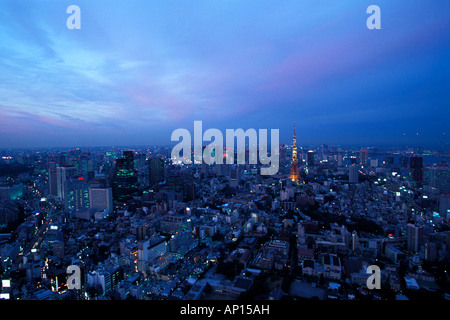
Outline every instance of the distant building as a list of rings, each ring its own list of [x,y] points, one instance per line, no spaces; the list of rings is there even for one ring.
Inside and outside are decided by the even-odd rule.
[[[368,150],[366,148],[362,148],[361,150],[360,148],[360,164],[364,166],[366,166],[368,163]]]
[[[316,165],[315,164],[315,158],[314,151],[310,150],[307,153],[306,163],[308,167]]]
[[[64,181],[64,186],[63,190],[64,194],[64,202],[65,210],[70,212],[76,210],[89,209],[89,186],[87,182],[83,176],[74,176]]]
[[[448,166],[433,166],[426,169],[426,172],[429,184],[433,187],[439,189],[439,191],[443,194],[450,194],[450,167]]]
[[[396,247],[392,244],[387,244],[385,247],[385,252],[384,252],[386,257],[391,260],[395,263],[399,263],[405,256],[405,254],[403,251]]]
[[[164,173],[164,162],[162,159],[158,158],[153,158],[149,160],[149,182],[151,187],[165,180]]]
[[[353,165],[348,168],[349,179],[349,183],[358,183],[359,181],[359,170],[357,166]]]
[[[112,211],[113,207],[112,188],[90,188],[89,191],[89,198],[90,208],[95,209]]]
[[[266,243],[257,255],[253,261],[253,266],[263,269],[270,269],[274,267],[277,269],[281,269],[287,265],[289,250],[289,244],[287,241],[277,240],[271,240]]]
[[[117,265],[116,267],[108,267],[104,269],[102,268],[92,271],[87,274],[87,282],[90,287],[95,287],[99,286],[102,290],[102,294],[104,295],[108,294],[114,290],[119,283],[123,278],[123,273]]]
[[[251,254],[250,250],[242,248],[238,248],[232,252],[231,253],[226,260],[227,261],[231,262],[234,261],[240,263],[246,267],[247,267],[247,264],[249,261]]]
[[[297,149],[296,143],[295,126],[295,122],[294,125],[293,144],[292,159],[291,168],[290,170],[289,179],[297,183],[299,182],[300,178],[300,176],[298,164]]]
[[[424,244],[423,238],[424,240],[424,231],[423,227],[412,224],[408,224],[407,227],[407,250],[412,253],[416,253],[420,251],[420,245]]]
[[[423,161],[422,157],[418,156],[414,156],[410,158],[410,162],[409,164],[411,177],[417,188],[418,187],[422,187],[423,179]]]
[[[160,223],[160,231],[165,232],[173,234],[187,230],[187,220],[188,220],[185,216],[175,215],[166,215]]]
[[[144,240],[138,241],[138,259],[147,263],[151,262],[160,256],[167,252],[167,243],[163,237],[159,238],[153,238],[148,240]]]
[[[49,164],[48,173],[48,180],[49,194],[54,196],[58,195],[57,182],[57,174],[56,165],[54,162],[50,162]]]
[[[57,257],[61,258],[64,257],[65,252],[64,248],[65,249],[64,243],[65,242],[56,240],[56,241],[53,242],[53,254]]]
[[[356,252],[355,251],[359,248],[359,238],[357,233],[355,229],[352,233],[352,251]]]
[[[439,200],[439,212],[441,217],[445,217],[446,219],[450,219],[450,194],[446,195],[440,195]]]
[[[125,203],[129,200],[133,199],[138,193],[138,188],[137,171],[134,167],[134,156],[132,151],[124,151],[123,154],[124,157],[116,160],[116,166],[114,175],[113,180],[113,202],[117,205]]]
[[[62,200],[64,200],[67,193],[66,186],[65,182],[69,180],[75,175],[78,173],[78,169],[75,167],[71,166],[69,167],[57,167],[56,170],[56,176],[57,196]]]

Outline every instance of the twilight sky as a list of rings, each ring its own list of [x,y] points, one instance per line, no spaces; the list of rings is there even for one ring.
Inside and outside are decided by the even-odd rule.
[[[280,129],[280,143],[292,143],[292,122],[296,120],[298,145],[322,144],[367,146],[374,145],[389,146],[394,145],[449,146],[450,92],[450,1],[434,0],[269,0],[144,0],[140,1],[60,0],[1,0],[0,5],[0,147],[91,146],[169,144],[172,131],[183,127],[193,132],[193,120],[203,120],[203,128]],[[381,30],[368,30],[366,7],[376,3],[381,9]],[[73,3],[81,8],[81,30],[68,30],[66,8]]]

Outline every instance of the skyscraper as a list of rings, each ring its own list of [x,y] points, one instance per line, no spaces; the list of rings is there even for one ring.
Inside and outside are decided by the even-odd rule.
[[[52,195],[56,195],[58,194],[57,187],[57,182],[56,163],[53,161],[49,161],[48,164],[48,180],[49,194]]]
[[[444,194],[450,194],[450,167],[448,166],[433,166],[431,167],[430,167],[425,170],[426,174],[428,177],[429,185],[435,188],[438,188],[441,193]]]
[[[79,175],[76,175],[64,181],[64,203],[66,211],[80,210],[89,208],[89,187],[87,182],[83,176]]]
[[[307,160],[306,158],[307,166],[309,167],[314,166],[315,162],[315,158],[314,151],[310,150],[307,153]]]
[[[123,151],[123,158],[117,159],[116,162],[115,175],[114,173],[112,188],[113,186],[113,200],[116,205],[120,203],[124,203],[136,196],[138,192],[137,177],[137,171],[134,167],[134,157],[132,151]]]
[[[358,249],[359,245],[359,238],[357,233],[355,229],[352,233],[352,250],[355,251]]]
[[[149,173],[150,186],[152,187],[157,184],[164,181],[164,161],[160,158],[151,158],[149,162],[149,167],[150,175]]]
[[[289,179],[293,181],[298,183],[298,182],[300,179],[299,169],[298,167],[297,148],[296,143],[295,126],[295,122],[294,124],[293,142],[292,161],[291,168],[290,170]]]
[[[360,163],[362,166],[366,166],[368,163],[368,150],[365,148],[361,148],[360,151]]]
[[[56,176],[57,196],[62,200],[64,200],[67,193],[65,189],[65,182],[78,173],[78,171],[76,167],[68,166],[66,167],[57,167],[56,170]]]
[[[422,187],[423,179],[423,161],[422,157],[418,156],[414,156],[410,158],[410,169],[411,177],[417,188],[418,187]]]
[[[407,227],[407,250],[412,253],[416,253],[420,251],[420,247],[423,243],[424,233],[423,227],[418,226],[413,224],[408,224]]]
[[[445,219],[450,219],[450,195],[441,194],[439,198],[439,210],[440,216],[447,218]]]
[[[359,174],[358,167],[354,165],[351,165],[349,168],[349,183],[358,183],[359,181]]]

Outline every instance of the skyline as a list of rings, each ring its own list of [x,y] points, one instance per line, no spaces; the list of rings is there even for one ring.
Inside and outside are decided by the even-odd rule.
[[[448,57],[449,48],[450,4],[436,1],[397,1],[393,3],[378,0],[335,3],[304,1],[257,1],[232,1],[212,3],[208,1],[178,2],[135,1],[130,3],[97,1],[53,2],[3,1],[0,7],[0,148],[64,147],[69,146],[169,145],[172,131],[183,127],[192,132],[194,120],[202,120],[206,126],[221,129],[231,128],[280,129],[280,144],[292,144],[292,122],[296,121],[297,143],[304,146],[313,144],[448,147],[450,64]],[[381,30],[368,30],[366,8],[372,3],[381,7]],[[68,30],[66,7],[76,3],[81,9],[81,30]]]

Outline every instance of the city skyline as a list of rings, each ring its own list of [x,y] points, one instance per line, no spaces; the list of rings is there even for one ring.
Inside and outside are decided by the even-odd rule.
[[[435,2],[348,1],[344,4],[306,1],[223,2],[219,3],[196,1],[192,3],[141,1],[131,2],[75,1],[81,10],[81,30],[69,30],[66,25],[68,2],[5,1],[0,4],[0,91],[3,98],[0,104],[0,148],[117,146],[122,145],[169,145],[171,132],[178,128],[192,129],[193,120],[202,120],[206,126],[220,129],[231,128],[280,129],[280,143],[291,145],[292,139],[292,122],[297,121],[297,145],[414,146],[448,148],[447,130],[450,64],[446,54],[450,46],[448,35],[450,3]],[[381,8],[382,26],[379,31],[366,28],[367,6],[375,4]]]

